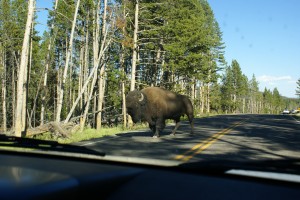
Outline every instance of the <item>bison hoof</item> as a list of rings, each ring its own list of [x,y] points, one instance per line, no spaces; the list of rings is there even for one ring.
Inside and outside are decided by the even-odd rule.
[[[154,134],[153,138],[159,138],[159,136],[155,135]]]

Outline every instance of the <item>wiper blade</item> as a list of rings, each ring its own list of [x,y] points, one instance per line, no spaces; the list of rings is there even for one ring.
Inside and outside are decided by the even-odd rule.
[[[61,144],[56,141],[44,140],[28,138],[17,137],[13,136],[0,135],[0,146],[12,147],[21,148],[27,148],[39,150],[53,151],[57,151],[65,153],[74,153],[89,154],[100,156],[105,156],[105,153],[96,151],[91,149],[89,149],[83,146],[79,146],[67,144]]]

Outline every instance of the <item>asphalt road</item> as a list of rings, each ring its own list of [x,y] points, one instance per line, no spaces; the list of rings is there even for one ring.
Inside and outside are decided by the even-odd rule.
[[[166,127],[160,138],[152,138],[152,134],[149,129],[139,131],[124,133],[86,141],[79,144],[98,151],[104,152],[108,155],[119,156],[125,156],[145,158],[164,159],[182,162],[190,162],[202,160],[226,160],[247,161],[284,158],[300,158],[300,122],[295,119],[290,115],[246,115],[224,115],[195,119],[195,132],[192,136],[190,133],[190,127],[187,121],[182,122],[175,136],[169,135],[174,127],[172,124]]]

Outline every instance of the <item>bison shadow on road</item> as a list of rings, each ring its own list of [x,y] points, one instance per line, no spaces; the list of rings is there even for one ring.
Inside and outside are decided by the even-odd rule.
[[[147,128],[143,129],[134,131],[130,131],[123,133],[116,134],[117,136],[124,137],[148,137],[153,138],[151,137],[155,134],[149,129],[151,128]],[[179,128],[177,129],[176,134],[175,136],[179,136],[183,134],[188,134],[192,136],[190,133],[191,129],[190,125],[188,121],[181,121],[181,124]],[[160,133],[160,137],[157,139],[162,138],[168,136],[172,137],[172,135],[170,135],[175,126],[175,123],[171,123],[167,125],[166,125],[165,129]]]

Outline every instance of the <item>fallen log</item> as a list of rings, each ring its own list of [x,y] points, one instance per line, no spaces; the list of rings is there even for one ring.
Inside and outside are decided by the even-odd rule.
[[[57,123],[59,122],[50,122],[37,127],[27,129],[26,134],[26,136],[32,136],[48,132],[50,132],[53,134],[58,135],[63,137],[67,137],[72,133],[73,133],[78,130],[79,130],[79,125],[73,122],[63,123],[64,122]]]

